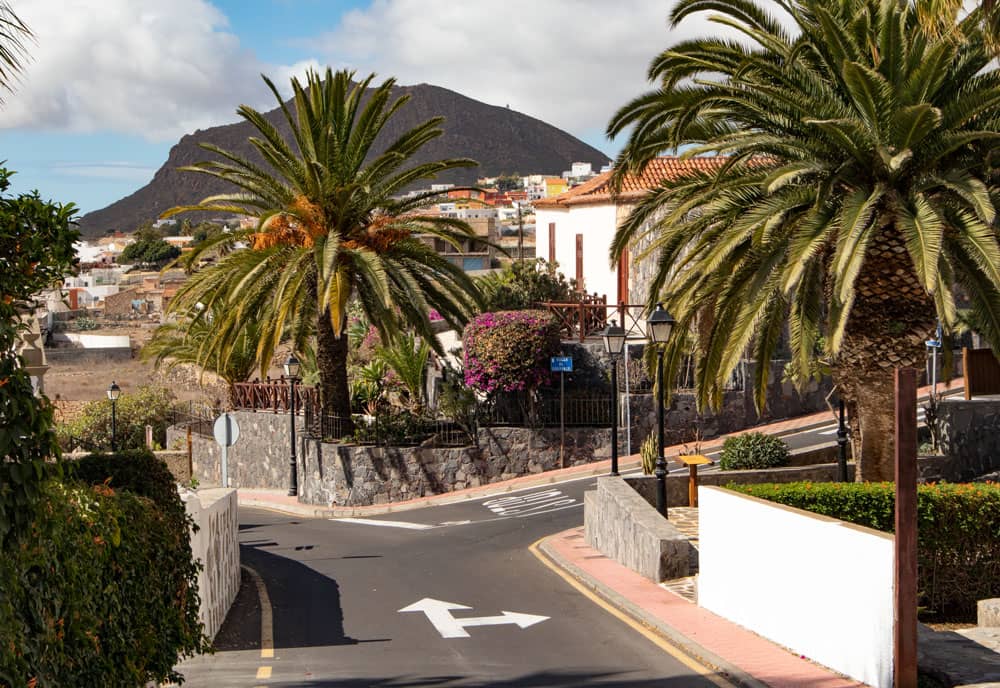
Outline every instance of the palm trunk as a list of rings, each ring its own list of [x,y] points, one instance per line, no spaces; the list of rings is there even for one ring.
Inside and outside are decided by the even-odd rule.
[[[328,310],[324,310],[318,317],[316,334],[317,338],[317,359],[320,375],[320,389],[321,403],[324,413],[339,416],[342,420],[344,432],[350,432],[354,429],[351,420],[351,403],[347,373],[348,339],[345,326],[340,337],[336,336],[331,323]]]
[[[894,397],[893,370],[902,367],[923,367],[926,356],[924,341],[933,331],[936,313],[933,301],[919,283],[901,235],[891,225],[882,228],[872,242],[856,283],[856,298],[846,330],[844,343],[835,363],[834,378],[848,407],[852,449],[857,464],[855,476],[856,481],[892,481],[894,477]]]

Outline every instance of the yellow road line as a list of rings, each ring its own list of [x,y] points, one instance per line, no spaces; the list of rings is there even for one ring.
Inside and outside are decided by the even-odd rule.
[[[269,659],[274,657],[273,622],[273,614],[269,596],[266,586],[261,576],[253,569],[246,565],[240,565],[251,577],[255,583],[260,601],[261,613],[261,632],[260,651],[262,659]]]
[[[262,666],[257,669],[256,679],[267,679],[271,677],[272,671],[272,666]]]
[[[548,535],[533,543],[528,549],[541,563],[559,576],[578,591],[598,606],[642,635],[655,645],[698,674],[721,688],[736,688],[734,684],[717,675],[712,669],[701,664],[691,657],[681,651],[652,629],[642,624],[609,603],[589,589],[568,573],[553,563],[546,554],[540,551],[539,545]]]

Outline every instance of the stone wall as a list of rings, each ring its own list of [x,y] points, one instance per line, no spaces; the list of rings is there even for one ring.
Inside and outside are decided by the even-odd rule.
[[[204,565],[198,576],[198,589],[200,601],[199,617],[204,626],[206,635],[213,640],[221,626],[238,592],[241,578],[238,534],[239,528],[236,490],[219,488],[195,491],[183,490],[181,494],[187,513],[194,519],[197,529],[191,535],[192,556]]]
[[[683,577],[690,575],[691,546],[687,538],[672,524],[658,514],[653,506],[649,504],[623,478],[607,476],[597,479],[597,490],[585,492],[585,537],[587,544],[625,566],[656,582]]]
[[[1000,469],[1000,399],[988,399],[960,400],[942,399],[937,406],[942,432],[942,452],[948,459],[937,463],[940,467],[936,478],[956,482],[969,480]]]
[[[504,427],[479,429],[476,446],[456,448],[417,447],[391,448],[323,443],[297,436],[299,501],[311,504],[356,506],[383,503],[442,493],[567,466],[608,459],[610,455],[610,429],[567,428],[564,457],[560,459],[560,433],[558,428],[537,430]],[[233,413],[240,428],[239,440],[228,451],[229,486],[274,489],[287,489],[290,471],[290,439],[287,415],[238,411]],[[221,484],[221,450],[213,438],[193,435],[193,457],[194,477],[206,484]],[[167,432],[167,446],[186,441],[185,429],[172,427]]]

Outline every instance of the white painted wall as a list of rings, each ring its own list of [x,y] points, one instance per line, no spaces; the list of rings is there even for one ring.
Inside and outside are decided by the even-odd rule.
[[[609,251],[616,229],[616,213],[614,204],[579,206],[561,209],[536,208],[536,255],[547,260],[549,255],[549,222],[555,222],[556,260],[559,264],[559,270],[569,279],[576,277],[576,234],[583,234],[583,254],[584,290],[588,293],[597,293],[608,297],[609,304],[617,300],[617,270],[610,266]]]
[[[213,640],[220,628],[235,598],[240,586],[240,560],[238,536],[238,524],[237,493],[235,489],[214,488],[195,491],[181,489],[181,496],[187,512],[198,526],[197,532],[192,534],[190,540],[193,557],[202,563],[203,567],[198,576],[198,589],[200,601],[199,617],[204,625],[206,635]]]
[[[893,577],[893,536],[749,497],[719,487],[699,487],[700,572],[698,582],[699,605],[834,670],[877,688],[892,688]]]
[[[56,339],[64,337],[73,343],[85,349],[122,348],[130,348],[130,337],[127,335],[100,335],[73,333],[67,333],[61,333]]]

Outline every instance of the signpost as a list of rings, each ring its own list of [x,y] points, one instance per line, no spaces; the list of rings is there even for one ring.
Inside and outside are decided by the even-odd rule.
[[[573,359],[569,356],[555,356],[550,358],[550,368],[552,372],[559,372],[560,376],[560,465],[563,469],[566,466],[564,453],[565,443],[565,373],[569,373],[573,372]]]
[[[223,487],[228,487],[228,447],[233,446],[239,437],[239,427],[234,417],[228,413],[224,413],[217,418],[214,424],[213,431],[214,437],[221,447],[221,478]]]

